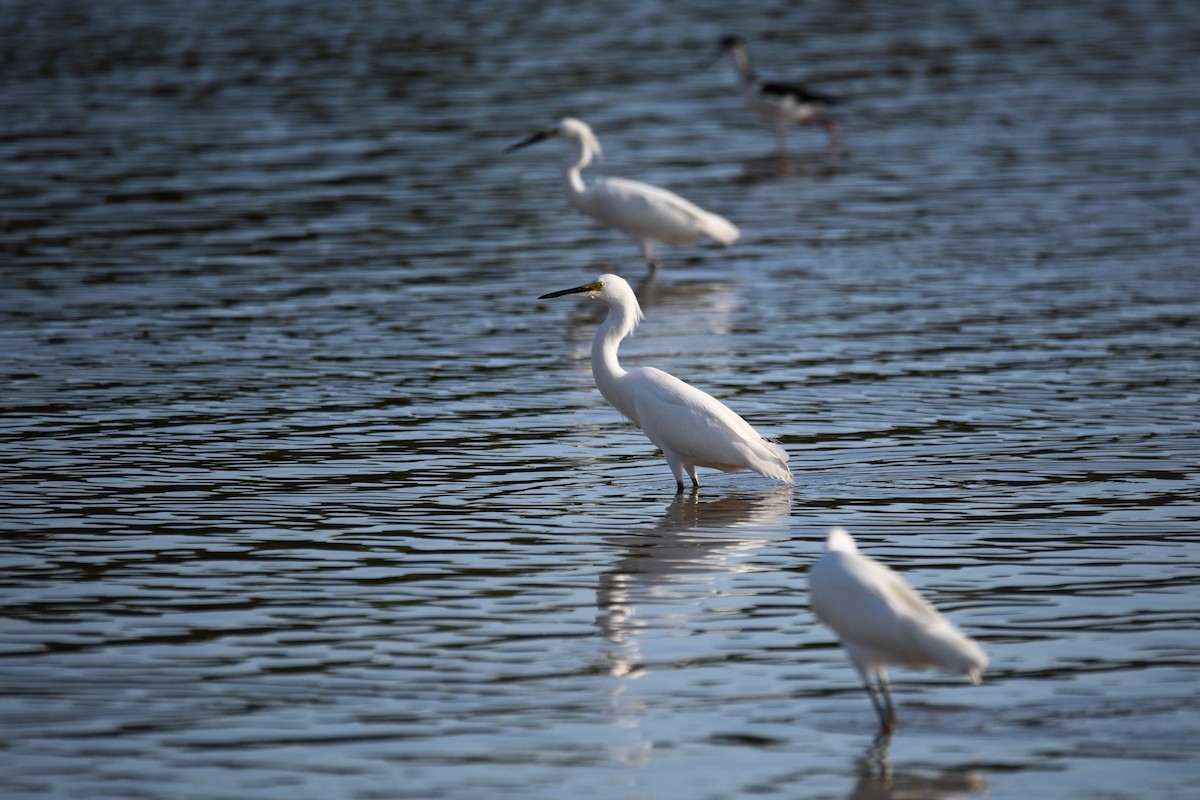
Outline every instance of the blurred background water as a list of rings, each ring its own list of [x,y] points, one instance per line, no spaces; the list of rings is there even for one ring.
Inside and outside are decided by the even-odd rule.
[[[1200,4],[1167,2],[669,3],[401,2],[0,0],[0,376],[0,793],[6,798],[274,798],[1182,797],[1200,793],[1200,531],[1199,309]],[[621,351],[626,363],[659,365],[720,397],[790,451],[797,485],[784,488],[752,475],[704,475],[701,491],[677,495],[666,462],[595,391],[585,355],[598,314],[586,301],[533,299],[612,270],[640,280],[646,271],[632,242],[566,209],[554,142],[502,157],[504,147],[570,113],[593,124],[608,158],[590,170],[663,184],[743,228],[735,247],[662,247],[663,271],[640,289],[649,319]],[[993,660],[981,687],[930,673],[895,672],[901,730],[876,747],[873,712],[835,638],[809,614],[804,575],[831,524],[842,524],[981,642]],[[843,95],[844,156],[829,157],[820,129],[793,128],[789,159],[777,159],[771,132],[742,106],[730,63],[697,69],[725,33],[745,36],[761,72]]]

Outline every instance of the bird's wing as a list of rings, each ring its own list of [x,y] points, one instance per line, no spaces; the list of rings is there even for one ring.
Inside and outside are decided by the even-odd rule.
[[[798,101],[804,103],[816,103],[828,105],[834,105],[842,101],[840,97],[810,89],[800,83],[780,82],[764,82],[760,88],[764,94],[780,96],[792,96]]]
[[[650,239],[676,245],[688,245],[705,236],[727,245],[736,241],[740,234],[736,226],[719,216],[704,210],[669,190],[636,181],[618,178],[607,178],[596,181],[589,189],[596,217],[634,237]]]
[[[843,552],[826,552],[810,570],[810,589],[813,612],[824,622],[834,629],[843,640],[852,642],[868,651],[887,654],[886,661],[918,665],[938,663],[928,651],[931,638],[930,632],[949,625],[936,610],[892,571],[865,556]]]
[[[640,427],[657,446],[674,451],[693,464],[730,471],[755,467],[751,465],[761,461],[782,463],[776,471],[786,471],[786,453],[776,445],[765,441],[745,420],[712,396],[661,370],[647,367],[631,371],[630,376],[635,382],[634,401]]]
[[[842,551],[827,551],[812,567],[808,576],[812,608],[817,617],[835,630],[860,668],[876,664],[896,663],[919,667],[937,667],[947,672],[964,674],[975,684],[988,659],[978,644],[959,631],[895,573],[866,556]]]

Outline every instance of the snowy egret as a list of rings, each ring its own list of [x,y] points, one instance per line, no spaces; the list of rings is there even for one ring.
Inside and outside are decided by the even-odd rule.
[[[798,83],[775,82],[762,80],[755,72],[744,40],[736,36],[724,36],[719,42],[718,57],[726,52],[731,55],[738,75],[741,91],[748,107],[774,128],[778,150],[781,155],[786,154],[786,128],[795,123],[817,124],[823,126],[827,133],[830,152],[836,154],[840,149],[840,124],[828,116],[829,108],[839,102],[839,98],[809,89]]]
[[[617,351],[620,343],[644,318],[633,289],[622,277],[605,273],[589,284],[541,295],[540,300],[572,294],[584,294],[607,304],[609,312],[595,334],[591,350],[592,371],[597,386],[607,401],[642,430],[663,453],[682,491],[684,471],[690,476],[693,486],[699,486],[696,466],[718,469],[727,472],[750,470],[788,483],[792,481],[786,453],[781,447],[764,439],[741,417],[715,398],[659,369],[644,367],[625,371],[618,362]]]
[[[618,178],[599,179],[588,187],[580,172],[602,154],[600,144],[589,125],[577,119],[564,117],[557,126],[538,132],[507,148],[506,153],[554,137],[565,139],[574,145],[563,165],[563,180],[568,202],[579,213],[592,217],[604,225],[621,231],[636,241],[652,273],[659,266],[653,246],[655,242],[686,246],[708,238],[728,247],[740,237],[740,230],[724,218],[700,208],[670,191],[644,183]]]
[[[978,684],[988,659],[979,645],[958,630],[893,571],[876,561],[859,553],[852,537],[843,528],[835,527],[829,532],[826,551],[809,570],[809,587],[812,610],[817,617],[837,633],[850,659],[860,674],[884,729],[889,731],[896,725],[896,713],[891,698],[886,669],[888,663],[919,668],[938,668],[949,673],[965,675],[973,684]]]

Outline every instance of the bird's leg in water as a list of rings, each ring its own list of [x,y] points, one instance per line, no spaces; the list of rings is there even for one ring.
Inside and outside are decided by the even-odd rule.
[[[664,451],[664,454],[675,478],[677,486],[677,493],[683,492],[685,488],[683,477],[683,465],[681,461]]]
[[[660,263],[655,250],[653,242],[648,239],[641,239],[639,243],[642,254],[647,263],[648,269],[648,275],[655,275],[659,269]]]
[[[880,721],[881,730],[886,731],[891,729],[892,725],[889,724],[890,715],[878,695],[878,691],[869,678],[864,678],[863,685],[867,692]]]
[[[842,153],[841,142],[841,125],[835,120],[830,119],[822,122],[828,137],[828,148],[830,156],[835,158],[840,157]]]
[[[884,700],[887,715],[887,719],[884,726],[888,730],[893,729],[896,725],[898,718],[893,701],[886,669],[881,667],[877,674],[881,692]]]

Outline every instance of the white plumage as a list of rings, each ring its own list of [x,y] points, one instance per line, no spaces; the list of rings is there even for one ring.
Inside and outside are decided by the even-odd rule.
[[[852,537],[843,528],[835,527],[829,533],[826,551],[809,570],[810,602],[814,614],[837,633],[851,661],[859,672],[885,729],[894,728],[896,716],[887,679],[886,666],[892,664],[920,668],[937,668],[948,673],[964,675],[976,685],[987,664],[987,657],[977,643],[959,631],[896,573],[884,565],[859,553]]]
[[[557,126],[538,132],[508,148],[507,152],[553,137],[560,137],[574,144],[563,165],[563,181],[568,202],[578,212],[595,219],[604,225],[621,231],[636,241],[651,270],[659,265],[653,248],[656,242],[687,247],[707,238],[727,246],[739,239],[739,229],[724,218],[700,208],[670,191],[644,183],[618,178],[599,179],[589,186],[584,182],[581,171],[602,154],[600,143],[588,125],[577,119],[564,117]]]
[[[620,341],[632,332],[643,316],[633,289],[620,276],[605,274],[588,284],[543,295],[541,299],[581,293],[606,303],[610,311],[594,336],[591,357],[593,374],[598,388],[607,401],[642,430],[663,453],[681,490],[685,471],[697,487],[696,467],[713,468],[728,472],[747,470],[790,483],[791,473],[787,463],[787,453],[779,446],[766,440],[740,416],[712,396],[659,369],[646,367],[624,370],[618,362],[617,352]]]

